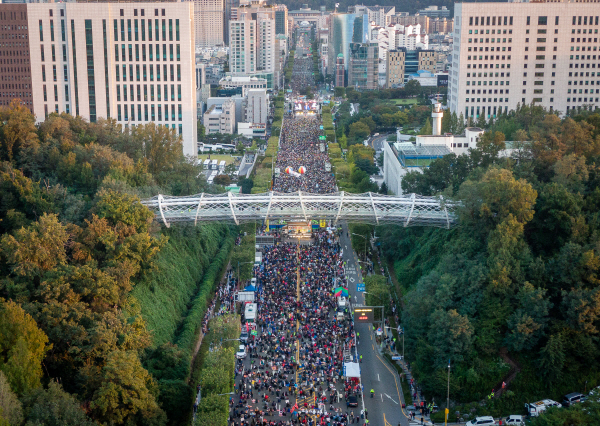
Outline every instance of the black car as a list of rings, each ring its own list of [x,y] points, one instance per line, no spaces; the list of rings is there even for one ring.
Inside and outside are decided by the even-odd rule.
[[[355,395],[351,396],[347,399],[347,407],[357,407],[358,405],[358,399]]]

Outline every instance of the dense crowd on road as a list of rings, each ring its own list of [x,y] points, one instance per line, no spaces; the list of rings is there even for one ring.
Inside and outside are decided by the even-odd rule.
[[[303,56],[310,54],[310,41],[307,35],[303,34],[299,39],[296,48],[294,62],[292,72],[293,77],[290,83],[291,87],[294,92],[298,93],[303,89],[309,88],[314,89],[315,85],[315,81],[313,73],[313,59],[309,56]]]
[[[347,311],[343,316],[337,316],[337,301],[332,292],[335,286],[345,285],[344,268],[337,239],[333,232],[326,231],[313,234],[314,244],[304,246],[288,243],[283,243],[265,248],[262,265],[256,269],[256,278],[262,283],[258,307],[257,335],[249,340],[247,347],[250,360],[245,363],[240,359],[236,372],[236,394],[231,400],[231,420],[233,425],[346,425],[361,417],[345,407],[345,403],[352,395],[359,399],[361,390],[358,384],[343,380],[344,351],[354,354],[354,331],[351,317]]]
[[[273,190],[283,192],[294,192],[299,190],[314,193],[328,193],[335,192],[335,179],[331,172],[325,172],[325,163],[329,162],[328,153],[320,151],[319,134],[319,122],[316,118],[308,117],[300,117],[285,120],[283,126],[280,147],[276,163],[280,171],[280,175],[275,181]],[[296,173],[302,165],[306,170],[304,174],[298,176],[286,173],[286,168],[290,167]]]
[[[294,76],[291,82],[291,87],[294,92],[299,92],[303,89],[309,88],[314,89],[315,87],[315,80],[313,74],[313,61],[311,57],[301,57],[299,56],[294,59],[294,63],[293,70]]]

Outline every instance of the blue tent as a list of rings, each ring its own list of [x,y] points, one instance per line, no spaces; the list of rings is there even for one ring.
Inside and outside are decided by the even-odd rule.
[[[252,285],[250,285],[246,287],[245,286],[244,291],[256,291],[256,287]]]

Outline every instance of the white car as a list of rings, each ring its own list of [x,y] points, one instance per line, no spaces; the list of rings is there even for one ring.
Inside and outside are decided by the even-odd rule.
[[[466,423],[466,426],[473,426],[486,425],[484,426],[492,425],[496,425],[496,423],[492,416],[483,416],[481,417],[477,417],[473,420],[470,421]]]
[[[511,415],[506,418],[504,424],[512,426],[520,426],[524,425],[523,415]]]
[[[239,345],[239,349],[237,353],[236,354],[236,358],[239,359],[244,359],[247,355],[245,347],[245,345]]]

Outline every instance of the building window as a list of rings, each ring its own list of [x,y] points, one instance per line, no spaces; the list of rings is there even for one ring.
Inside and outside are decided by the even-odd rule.
[[[89,112],[90,114],[90,122],[96,122],[96,107],[95,88],[94,69],[93,65],[87,67],[88,81]],[[90,64],[94,64],[93,45],[92,20],[86,19],[85,22],[86,51],[87,63]]]
[[[74,78],[75,100],[76,111],[76,115],[79,115],[78,88],[77,64],[76,52],[75,31],[74,20],[71,20],[72,45],[73,53],[73,65],[74,75],[73,73]]]
[[[54,39],[54,27],[53,20],[50,20],[50,30],[51,40],[53,43]]]

